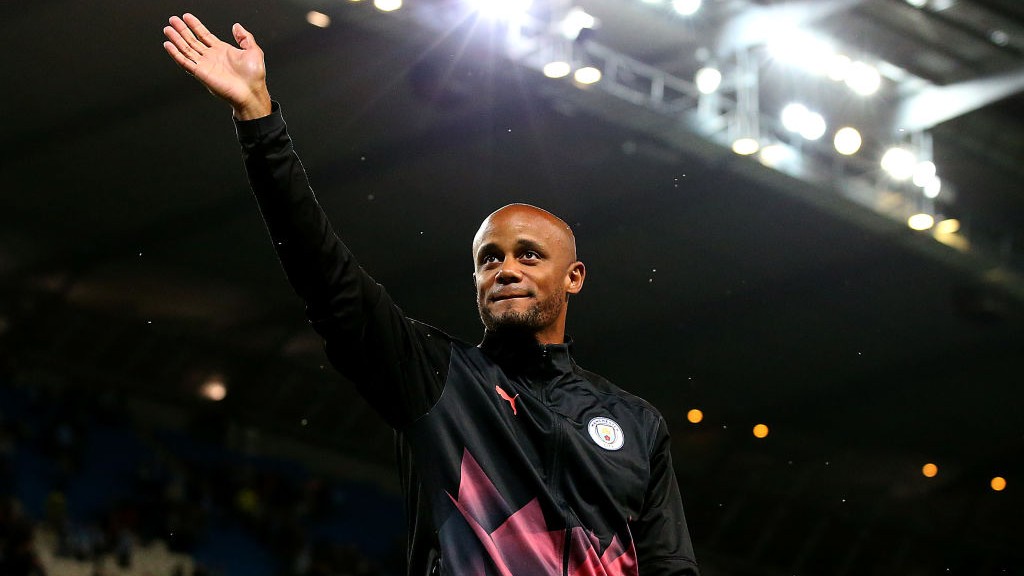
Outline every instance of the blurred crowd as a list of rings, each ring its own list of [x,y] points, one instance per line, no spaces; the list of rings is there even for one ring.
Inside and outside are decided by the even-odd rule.
[[[326,529],[347,513],[346,485],[320,476],[297,472],[300,466],[260,466],[215,447],[197,452],[183,447],[197,441],[193,438],[167,436],[131,427],[116,408],[116,399],[47,387],[27,387],[0,381],[0,504],[0,576],[38,576],[46,573],[38,553],[37,529],[54,535],[52,555],[87,562],[110,559],[118,568],[130,568],[138,547],[161,539],[171,551],[195,557],[191,572],[195,576],[251,573],[245,566],[260,560],[263,573],[278,576],[381,576],[403,572],[400,534],[380,537],[394,540],[391,553],[373,558],[343,537]],[[138,453],[113,460],[103,444],[109,437],[131,437],[129,443],[115,442],[110,451],[125,450],[124,445],[138,445]],[[109,462],[126,461],[131,463],[125,472]],[[31,474],[15,469],[34,462]],[[242,535],[233,539],[222,537],[225,532]],[[97,463],[110,469],[95,471]],[[179,566],[174,576],[185,573]]]

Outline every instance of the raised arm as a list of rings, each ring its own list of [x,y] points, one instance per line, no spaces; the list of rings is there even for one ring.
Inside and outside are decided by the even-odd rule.
[[[167,39],[163,44],[166,51],[179,66],[202,83],[211,93],[229,103],[237,120],[249,120],[264,117],[271,113],[271,98],[267,87],[264,54],[251,33],[237,23],[233,24],[232,32],[238,48],[216,38],[194,15],[186,13],[182,17],[172,16],[163,31]]]

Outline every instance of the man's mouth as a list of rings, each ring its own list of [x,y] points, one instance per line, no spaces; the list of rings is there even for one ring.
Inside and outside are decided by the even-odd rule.
[[[508,294],[495,294],[490,297],[491,302],[496,302],[504,300],[514,299],[521,298],[527,298],[531,295],[522,293],[510,293]]]

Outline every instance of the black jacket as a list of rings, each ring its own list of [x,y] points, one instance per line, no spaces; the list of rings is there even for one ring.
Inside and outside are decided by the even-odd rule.
[[[349,250],[338,239],[312,193],[276,102],[270,117],[236,124],[250,183],[288,278],[305,303],[311,324],[324,339],[328,358],[395,430],[408,519],[408,575],[677,575],[698,573],[671,460],[666,423],[653,406],[574,364],[569,344],[540,346],[534,341],[487,334],[479,347],[457,341],[438,330],[405,317],[383,288],[360,268]]]

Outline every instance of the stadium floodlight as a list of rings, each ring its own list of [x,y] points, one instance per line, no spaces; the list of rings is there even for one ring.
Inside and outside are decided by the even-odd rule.
[[[851,64],[845,77],[845,81],[848,87],[856,93],[862,96],[869,96],[875,94],[879,89],[881,85],[881,75],[875,67],[860,61],[856,61]]]
[[[781,62],[815,73],[828,73],[831,61],[835,55],[835,51],[829,42],[808,32],[790,30],[781,32],[773,37],[768,43],[768,50],[772,57]]]
[[[398,10],[402,7],[402,0],[374,0],[374,6],[379,10],[385,12],[390,12]]]
[[[816,112],[811,111],[802,104],[796,103],[791,103],[784,107],[781,113],[781,120],[783,125],[786,130],[799,134],[804,138],[812,141],[820,139],[827,130],[827,125],[822,115]]]
[[[469,0],[469,4],[482,16],[489,18],[504,20],[513,20],[525,15],[532,5],[532,0]]]
[[[578,68],[574,74],[575,81],[581,84],[588,85],[597,83],[601,79],[602,75],[601,71],[597,68],[590,66]]]
[[[700,0],[672,0],[672,6],[676,13],[683,16],[691,16],[701,9],[702,1]]]
[[[834,147],[840,154],[849,156],[854,154],[860,150],[862,143],[862,137],[857,129],[850,127],[843,127],[838,130],[835,135],[833,141]]]
[[[759,142],[755,139],[750,137],[742,137],[735,140],[732,145],[732,150],[737,154],[746,156],[754,154],[759,150],[760,146]]]
[[[585,29],[595,29],[598,25],[598,21],[594,16],[577,6],[573,6],[566,14],[559,27],[562,34],[566,39],[573,41],[579,38],[581,31]]]
[[[912,179],[914,185],[923,188],[934,178],[936,177],[937,169],[936,165],[930,161],[921,161],[915,166]]]
[[[881,167],[895,180],[900,181],[904,181],[911,178],[917,165],[917,161],[915,155],[910,151],[904,148],[898,147],[892,147],[885,152],[881,160]]]
[[[722,74],[718,69],[711,67],[703,67],[695,74],[695,82],[698,89],[702,94],[711,94],[717,91],[721,84],[722,80]]]
[[[553,61],[544,65],[542,72],[546,77],[556,79],[565,77],[569,75],[571,71],[571,67],[569,63],[564,61]]]
[[[908,218],[907,223],[911,229],[919,231],[928,230],[934,226],[934,217],[925,213],[919,213],[913,215]]]

